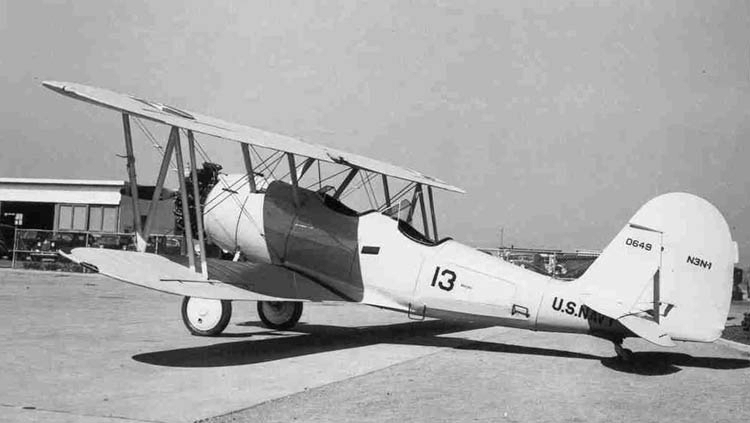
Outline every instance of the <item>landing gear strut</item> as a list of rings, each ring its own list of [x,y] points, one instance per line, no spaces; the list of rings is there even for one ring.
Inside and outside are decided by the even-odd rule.
[[[291,329],[299,320],[302,314],[303,302],[277,301],[257,301],[257,312],[264,326],[272,329],[281,330]]]
[[[629,349],[623,347],[622,342],[623,344],[623,339],[613,339],[614,347],[615,351],[618,357],[618,359],[624,362],[628,362],[632,361],[633,356],[633,352]]]

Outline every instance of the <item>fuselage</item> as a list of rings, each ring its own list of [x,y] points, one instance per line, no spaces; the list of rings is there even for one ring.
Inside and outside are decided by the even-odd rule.
[[[426,238],[407,223],[374,211],[357,213],[330,196],[297,187],[298,203],[294,202],[291,185],[275,180],[262,192],[230,192],[218,185],[208,196],[207,203],[216,205],[208,208],[204,218],[209,239],[227,251],[239,250],[252,261],[276,264],[300,272],[348,300],[406,313],[413,319],[433,318],[464,319],[533,330],[590,333],[606,337],[624,336],[628,331],[613,320],[583,306],[577,281],[561,281],[521,268],[450,239],[435,242]],[[232,185],[231,175],[224,183]]]

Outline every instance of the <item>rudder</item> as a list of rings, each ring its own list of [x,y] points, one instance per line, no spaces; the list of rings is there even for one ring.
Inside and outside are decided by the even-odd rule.
[[[661,345],[653,336],[658,331],[674,339],[707,342],[717,339],[723,331],[731,300],[733,268],[738,259],[737,244],[733,242],[725,219],[715,207],[702,198],[687,193],[671,193],[656,197],[642,206],[580,279],[584,301],[592,308],[613,318],[633,322],[634,316],[657,325],[647,335],[631,329],[643,337]]]

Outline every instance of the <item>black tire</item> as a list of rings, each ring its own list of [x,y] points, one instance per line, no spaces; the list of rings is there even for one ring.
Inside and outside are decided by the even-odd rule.
[[[276,302],[272,301],[257,301],[257,312],[262,322],[265,327],[277,330],[285,330],[294,327],[299,320],[303,310],[303,302],[280,301]]]
[[[221,314],[217,322],[209,327],[199,327],[190,320],[190,316],[188,310],[188,306],[191,301],[191,297],[184,297],[182,304],[181,311],[183,322],[186,327],[191,334],[197,336],[216,336],[223,332],[227,326],[231,318],[232,310],[232,305],[230,300],[204,300],[205,301],[220,301]],[[202,300],[204,299],[192,299],[195,300]]]

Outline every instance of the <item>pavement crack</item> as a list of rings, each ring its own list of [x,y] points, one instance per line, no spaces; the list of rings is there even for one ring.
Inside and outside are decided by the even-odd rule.
[[[96,418],[103,418],[115,420],[120,420],[128,422],[151,423],[167,423],[166,421],[160,420],[147,420],[114,415],[102,415],[81,413],[77,413],[72,411],[64,410],[51,409],[40,407],[25,405],[18,405],[1,403],[0,407],[5,408],[18,409],[30,412],[37,412],[63,414],[73,416]]]

